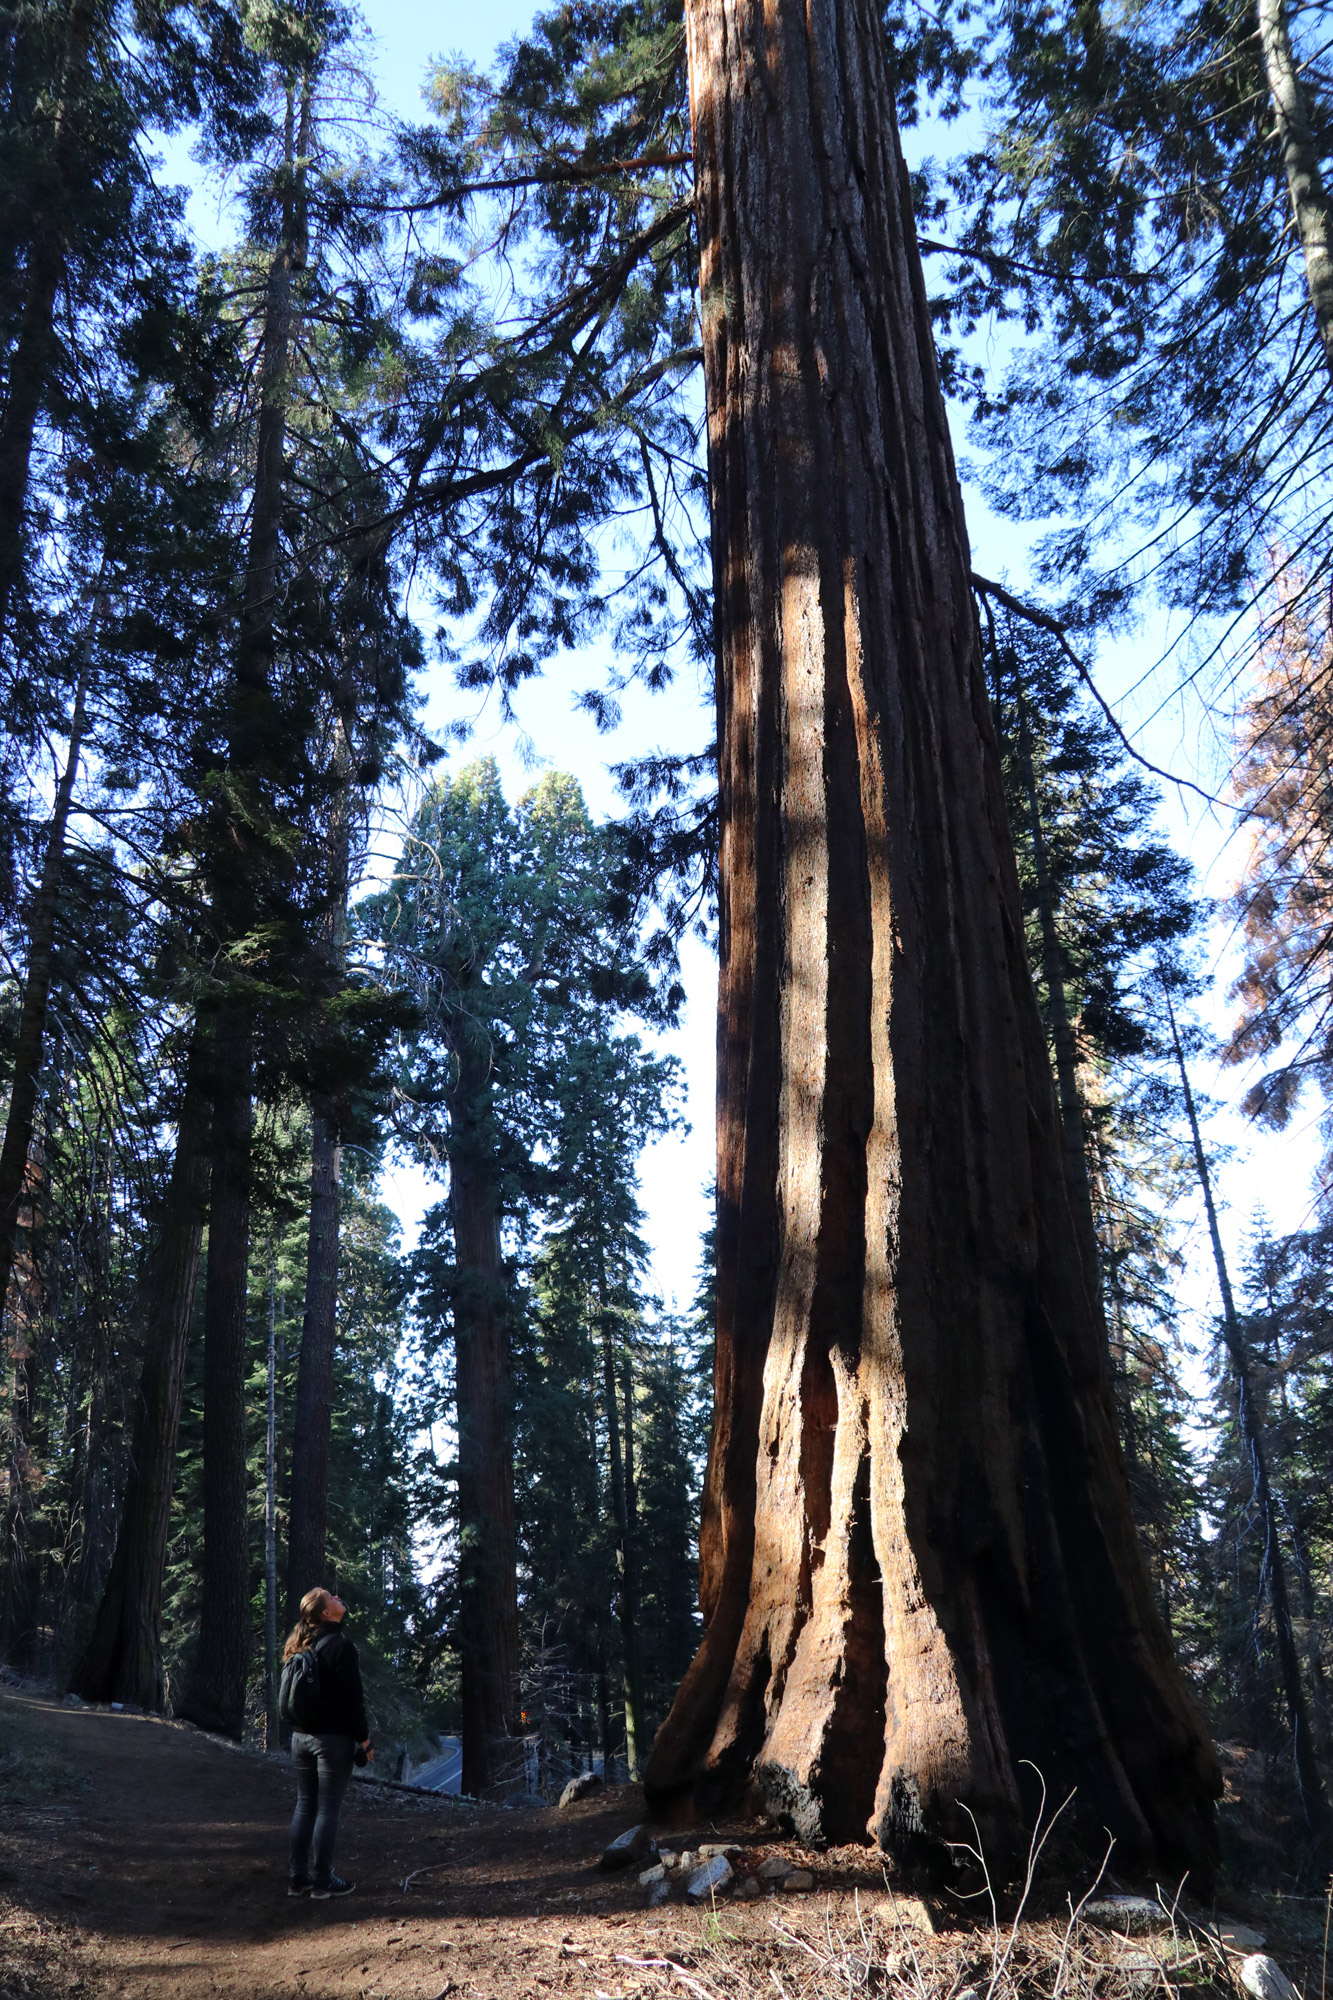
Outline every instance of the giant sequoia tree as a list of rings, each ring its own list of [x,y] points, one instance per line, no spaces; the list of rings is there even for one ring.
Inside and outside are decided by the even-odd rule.
[[[649,1795],[727,1791],[751,1772],[806,1835],[874,1835],[899,1855],[923,1855],[952,1837],[1010,1846],[1030,1806],[1037,1768],[1098,1842],[1112,1830],[1121,1860],[1152,1853],[1207,1864],[1217,1769],[1153,1603],[1118,1452],[1096,1283],[1080,1248],[1046,1049],[1035,1004],[968,576],[968,553],[878,16],[867,0],[764,10],[746,0],[693,0],[688,9],[717,625],[721,833],[716,1413],[701,1535],[701,1602],[708,1628],[647,1768]]]

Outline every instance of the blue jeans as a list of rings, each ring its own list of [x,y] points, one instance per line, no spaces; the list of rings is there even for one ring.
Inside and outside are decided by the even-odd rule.
[[[330,1879],[341,1806],[353,1769],[354,1743],[351,1735],[316,1734],[293,1732],[291,1747],[297,1786],[297,1801],[290,1832],[289,1878],[296,1883],[312,1878],[316,1887],[326,1887]]]

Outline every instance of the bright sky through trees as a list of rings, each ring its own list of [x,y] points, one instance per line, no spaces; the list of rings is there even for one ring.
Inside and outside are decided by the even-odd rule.
[[[706,739],[712,725],[705,698],[688,670],[668,692],[651,697],[637,684],[625,694],[620,727],[603,736],[577,704],[578,691],[599,679],[599,658],[594,650],[525,685],[513,698],[521,729],[504,724],[493,702],[456,690],[449,668],[434,662],[425,669],[426,727],[436,733],[465,718],[472,736],[453,762],[487,751],[498,757],[507,795],[514,798],[546,768],[576,771],[594,815],[620,808],[609,766],[652,747],[685,750]],[[715,964],[711,952],[691,938],[682,952],[688,1002],[670,1045],[684,1063],[691,1130],[655,1142],[644,1155],[642,1188],[655,1284],[667,1299],[688,1297],[713,1167],[714,1016]],[[1320,1151],[1317,1108],[1303,1108],[1286,1132],[1260,1132],[1234,1111],[1249,1079],[1200,1060],[1200,1086],[1220,1106],[1211,1122],[1212,1143],[1230,1151],[1217,1170],[1219,1190],[1236,1247],[1260,1209],[1278,1231],[1310,1226],[1310,1176]],[[443,54],[486,67],[501,43],[526,28],[534,12],[529,0],[501,0],[482,8],[423,9],[405,0],[377,0],[368,10],[366,51],[384,109],[404,118],[420,115],[423,82],[432,59]],[[1148,670],[1166,650],[1167,621],[1157,617],[1132,636],[1105,644],[1096,662],[1096,680],[1138,748],[1156,765],[1215,791],[1229,755],[1210,718],[1187,698],[1163,703],[1164,682]],[[1234,883],[1243,850],[1233,831],[1233,816],[1174,788],[1163,788],[1162,816],[1171,840],[1194,864],[1203,894],[1223,898]],[[968,471],[965,420],[957,409],[952,414],[976,569],[1028,590],[1027,534],[991,511]],[[169,177],[197,183],[189,214],[196,233],[207,241],[225,241],[228,226],[215,192],[203,190],[185,145],[165,149]],[[401,1215],[408,1244],[434,1194],[421,1171],[400,1161],[388,1171],[385,1194]],[[1207,1003],[1209,1025],[1220,1034],[1231,1017],[1225,993],[1238,961],[1229,925],[1222,921],[1209,934],[1207,964],[1219,974]],[[1201,1212],[1189,1235],[1190,1264],[1181,1299],[1192,1315],[1210,1316],[1217,1307]],[[908,161],[954,148],[959,134],[927,126],[903,135]],[[982,357],[997,370],[1015,333],[1006,327],[987,334]]]

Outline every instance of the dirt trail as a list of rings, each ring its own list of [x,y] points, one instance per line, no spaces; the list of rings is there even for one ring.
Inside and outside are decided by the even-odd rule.
[[[618,1956],[690,1958],[707,1947],[708,1916],[677,1905],[649,1913],[634,1876],[601,1876],[594,1865],[608,1839],[643,1815],[641,1796],[627,1786],[564,1812],[504,1810],[353,1784],[340,1835],[336,1864],[359,1888],[354,1898],[319,1906],[285,1896],[285,1839],[293,1789],[285,1765],[163,1721],[10,1696],[4,1702],[55,1774],[41,1792],[7,1804],[0,1788],[0,1998],[83,1994],[186,2000],[215,1995],[347,1996],[347,2000],[509,2000],[583,2000],[664,1988],[660,1977],[618,1964]],[[772,1937],[771,1904],[727,1911],[728,1930]]]
[[[775,2000],[928,2000],[988,1986],[995,1967],[990,1931],[957,1909],[941,1935],[903,1927],[901,1903],[888,1924],[880,1860],[864,1848],[801,1853],[765,1823],[672,1829],[673,1848],[723,1836],[749,1848],[747,1868],[777,1851],[814,1872],[813,1891],[694,1911],[677,1901],[649,1912],[634,1874],[603,1876],[596,1863],[608,1840],[644,1815],[639,1791],[624,1787],[566,1811],[508,1811],[354,1782],[338,1843],[338,1867],[359,1885],[353,1898],[321,1905],[286,1898],[285,1846],[293,1786],[286,1765],[160,1720],[0,1695],[0,2000],[445,2000]],[[1032,1913],[995,1989],[1000,2000],[1039,2000],[1068,1954],[1066,1884],[1056,1883],[1044,1916]],[[1079,1933],[1077,1990],[1122,2000],[1180,1991],[1150,1959],[1145,1981],[1143,1942]],[[1263,1923],[1285,1969],[1308,1994],[1319,1989],[1322,1898],[1299,1927],[1241,1902],[1237,1914]],[[1237,2000],[1239,1988],[1220,1962],[1194,1964],[1185,1981],[1199,1999]]]

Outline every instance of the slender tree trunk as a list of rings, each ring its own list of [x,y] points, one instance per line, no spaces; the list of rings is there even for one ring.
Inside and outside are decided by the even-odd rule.
[[[305,1305],[298,1368],[290,1486],[287,1589],[288,1619],[295,1621],[301,1595],[323,1581],[326,1550],[328,1470],[334,1354],[336,1345],[340,1220],[340,1149],[333,1105],[316,1106],[312,1120],[312,1166]],[[337,757],[342,782],[329,834],[329,914],[326,952],[332,977],[343,975],[350,860],[350,770],[345,737],[340,735]]]
[[[14,1255],[17,1213],[22,1194],[35,1121],[50,994],[55,962],[56,935],[67,826],[87,722],[87,695],[99,600],[94,604],[81,653],[66,759],[58,785],[29,927],[27,972],[20,1012],[9,1104],[0,1156],[0,1301],[6,1297]]]
[[[7,392],[0,418],[0,634],[6,626],[23,560],[23,524],[37,419],[50,381],[55,304],[65,269],[70,227],[69,211],[81,140],[80,121],[85,112],[88,59],[99,0],[72,0],[68,17],[59,98],[52,131],[50,184],[29,222],[26,296],[8,372]]]
[[[650,1800],[691,1785],[706,1800],[738,1791],[751,1773],[805,1837],[864,1838],[947,1867],[947,1841],[982,1839],[993,1857],[1025,1849],[1040,1769],[1054,1798],[1078,1789],[1067,1822],[1100,1855],[1112,1830],[1120,1867],[1151,1853],[1208,1864],[1218,1763],[1171,1655],[1134,1529],[1115,1425],[1101,1309],[1080,1250],[1047,1051],[1025,953],[1018,886],[970,590],[966,537],[888,78],[882,23],[872,0],[813,0],[804,8],[763,8],[754,0],[687,0],[718,640],[720,855],[716,1410],[701,1532],[702,1641],[645,1772]]]
[[[508,1746],[520,1735],[517,1694],[519,1658],[510,1365],[498,1209],[490,1166],[467,1111],[459,1111],[459,1141],[450,1151],[451,1203],[458,1280],[455,1307],[455,1366],[459,1467],[462,1738],[462,1790],[481,1798],[507,1784],[510,1775]]]
[[[691,1525],[685,1469],[689,1461],[682,1444],[681,1414],[687,1392],[684,1372],[673,1345],[669,1351],[670,1417],[666,1454],[668,1463],[679,1469],[670,1558],[670,1584],[666,1599],[668,1607],[668,1672],[672,1683],[678,1683],[689,1663],[695,1644],[694,1617],[696,1590],[694,1570],[690,1559]]]
[[[1320,1639],[1321,1625],[1314,1585],[1309,1539],[1300,1509],[1292,1510],[1284,1502],[1283,1509],[1287,1519],[1296,1571],[1302,1621],[1306,1637],[1305,1656],[1310,1692],[1309,1709],[1316,1760],[1327,1753],[1329,1738],[1329,1709],[1327,1681],[1324,1670]]]
[[[1290,39],[1285,0],[1258,0],[1257,13],[1259,36],[1294,219],[1304,254],[1308,289],[1318,334],[1330,369],[1333,374],[1333,207],[1322,179],[1318,148],[1313,133],[1308,104]]]
[[[242,1735],[251,1647],[247,1445],[245,1392],[252,1114],[252,1027],[246,1003],[223,1002],[214,1033],[212,1156],[204,1335],[203,1545],[200,1569],[201,1604],[197,1648],[179,1713],[202,1727],[237,1739]]]
[[[621,1359],[621,1388],[623,1407],[625,1494],[625,1572],[626,1594],[631,1623],[632,1648],[629,1655],[630,1672],[627,1693],[627,1712],[633,1715],[634,1743],[629,1777],[636,1782],[640,1776],[640,1760],[649,1743],[644,1684],[642,1625],[642,1572],[635,1453],[634,1390],[633,1357],[627,1347]]]
[[[1294,1768],[1304,1816],[1313,1834],[1326,1843],[1330,1832],[1328,1806],[1317,1762],[1293,1624],[1278,1512],[1271,1487],[1262,1424],[1254,1397],[1247,1343],[1236,1311],[1189,1074],[1169,992],[1163,990],[1222,1301],[1224,1336],[1237,1392],[1238,1419],[1242,1448],[1250,1463],[1254,1500],[1263,1523],[1264,1545],[1261,1592],[1265,1584],[1272,1611],[1279,1668],[1292,1739]]]
[[[614,1782],[611,1736],[609,1679],[606,1663],[606,1650],[603,1635],[599,1625],[597,1639],[596,1662],[596,1684],[598,1727],[602,1757],[602,1781],[609,1786]]]
[[[327,1521],[328,1463],[336,1321],[340,1218],[340,1149],[333,1120],[319,1112],[312,1119],[312,1167],[305,1305],[298,1369],[290,1484],[287,1587],[288,1619],[294,1621],[302,1594],[324,1582]]]
[[[1020,690],[1016,695],[1019,763],[1028,803],[1039,920],[1042,942],[1042,974],[1047,996],[1055,1058],[1055,1071],[1068,1177],[1089,1276],[1094,1286],[1100,1283],[1100,1264],[1091,1181],[1089,1177],[1083,1104],[1078,1085],[1076,1044],[1067,1006],[1063,955],[1057,927],[1046,840],[1032,754],[1031,732],[1025,700]]]
[[[101,1335],[103,1322],[99,1320],[94,1340],[86,1419],[83,1426],[77,1484],[81,1530],[79,1560],[74,1572],[74,1602],[81,1617],[99,1601],[114,1550],[114,1521],[106,1499],[113,1475],[114,1445],[108,1434],[106,1410],[106,1387],[109,1357]]]
[[[90,1642],[72,1677],[73,1690],[92,1702],[121,1701],[160,1711],[165,1697],[161,1649],[162,1599],[186,1362],[209,1185],[209,1087],[203,1031],[197,1024],[187,1064],[172,1171],[145,1291],[145,1351],[134,1418],[130,1465],[111,1569]]]
[[[265,1674],[265,1747],[272,1752],[280,1747],[280,1733],[277,1703],[277,1588],[276,1509],[276,1276],[274,1256],[270,1247],[270,1288],[267,1367],[265,1476]]]
[[[627,1488],[630,1442],[622,1439],[613,1334],[604,1263],[599,1250],[599,1296],[598,1318],[603,1370],[603,1397],[607,1426],[608,1466],[616,1544],[619,1621],[621,1636],[628,1768],[631,1779],[638,1779],[640,1751],[645,1741],[636,1564],[633,1559]]]
[[[39,1146],[28,1160],[17,1223],[25,1238],[21,1254],[11,1263],[4,1313],[6,1359],[11,1363],[5,1502],[0,1527],[0,1656],[19,1667],[35,1667],[38,1632],[38,1554],[33,1545],[35,1480],[33,1453],[40,1332],[46,1302],[37,1248],[46,1184],[45,1156]]]
[[[112,1261],[114,1195],[112,1142],[108,1139],[105,1148],[105,1189],[100,1213],[97,1180],[97,1146],[95,1142],[88,1217],[92,1236],[90,1282],[81,1300],[76,1277],[72,1319],[76,1328],[82,1319],[88,1329],[80,1342],[85,1355],[86,1413],[80,1444],[77,1483],[81,1529],[79,1560],[73,1574],[73,1599],[79,1628],[99,1603],[114,1552],[116,1523],[113,1493],[117,1485],[122,1443],[116,1423],[108,1414],[108,1382],[116,1373]],[[67,1638],[58,1648],[62,1657],[68,1654]]]

